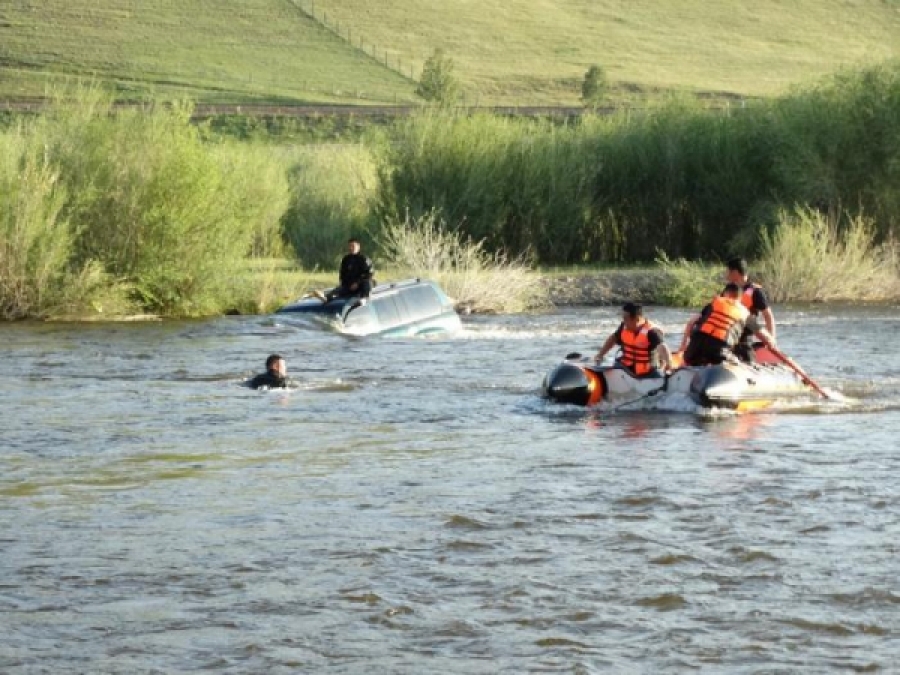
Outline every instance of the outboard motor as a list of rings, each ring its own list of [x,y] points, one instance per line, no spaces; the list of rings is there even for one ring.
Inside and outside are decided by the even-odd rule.
[[[564,362],[550,371],[544,379],[542,388],[544,396],[558,402],[585,406],[595,404],[602,398],[604,391],[602,376],[573,363]]]

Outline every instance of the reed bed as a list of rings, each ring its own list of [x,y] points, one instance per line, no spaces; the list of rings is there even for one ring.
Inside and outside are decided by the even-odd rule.
[[[396,216],[408,208],[414,217],[436,208],[473,240],[484,241],[487,250],[531,251],[540,265],[653,261],[661,250],[671,259],[716,259],[738,254],[753,258],[761,251],[761,233],[776,222],[782,209],[804,204],[824,212],[837,210],[870,216],[879,242],[893,235],[900,225],[900,86],[900,63],[893,62],[857,72],[843,73],[784,98],[726,112],[705,110],[689,99],[672,100],[654,110],[564,123],[503,118],[483,115],[451,115],[430,111],[400,124],[393,143],[384,151],[377,212]]]
[[[346,251],[346,241],[352,236],[363,239],[367,244],[372,215],[372,206],[378,178],[373,152],[366,145],[355,143],[301,146],[284,151],[284,162],[287,168],[290,191],[290,201],[281,221],[285,239],[290,243],[303,266],[310,269],[336,269],[341,257]]]

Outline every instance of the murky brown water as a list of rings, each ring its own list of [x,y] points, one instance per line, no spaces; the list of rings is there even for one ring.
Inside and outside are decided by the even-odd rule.
[[[608,414],[546,404],[536,395],[542,376],[565,352],[595,348],[618,321],[615,309],[571,309],[544,316],[479,318],[467,322],[464,335],[445,340],[354,340],[261,317],[142,325],[0,325],[0,673],[420,673],[897,672],[900,661],[900,443],[900,316],[896,308],[780,309],[780,345],[824,384],[859,398],[859,403],[736,418],[657,410]],[[283,353],[300,388],[289,392],[253,392],[238,385],[272,350]],[[652,312],[676,337],[687,313],[661,308]]]

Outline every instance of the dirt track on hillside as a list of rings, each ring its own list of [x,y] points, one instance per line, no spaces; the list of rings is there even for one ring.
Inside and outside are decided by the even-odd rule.
[[[423,106],[411,105],[336,105],[318,104],[314,105],[234,104],[196,104],[193,117],[200,119],[223,115],[243,115],[265,117],[304,117],[311,118],[333,116],[385,117],[402,117],[423,109]],[[489,112],[506,115],[573,117],[583,113],[585,109],[578,107],[541,106],[481,106],[464,108],[470,112]],[[0,111],[39,113],[46,105],[45,101],[37,99],[0,102]],[[120,103],[116,107],[124,108],[140,106],[140,104]],[[613,112],[611,107],[609,110],[602,109],[597,112]]]

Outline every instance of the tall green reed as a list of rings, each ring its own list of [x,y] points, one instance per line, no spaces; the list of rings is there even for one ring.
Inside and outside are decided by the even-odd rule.
[[[369,230],[373,198],[377,179],[376,168],[371,151],[363,144],[328,144],[319,146],[300,146],[286,152],[284,160],[289,167],[290,202],[282,220],[284,235],[293,247],[299,260],[308,268],[336,269],[338,261],[345,252],[347,239],[353,236],[366,240]]]
[[[73,228],[61,215],[66,195],[58,174],[20,127],[0,136],[0,318],[11,319],[43,316],[57,307],[69,273],[69,264],[74,236]]]
[[[530,251],[544,264],[653,260],[660,250],[673,259],[723,258],[736,254],[752,257],[759,252],[762,232],[777,221],[779,209],[801,203],[823,210],[864,212],[874,217],[877,236],[882,239],[895,232],[900,209],[900,64],[892,63],[853,73],[846,73],[779,100],[754,104],[744,109],[710,111],[687,99],[674,99],[655,109],[565,123],[428,112],[402,123],[384,154],[376,213],[397,217],[407,209],[416,216],[436,207],[465,232],[494,250]]]

